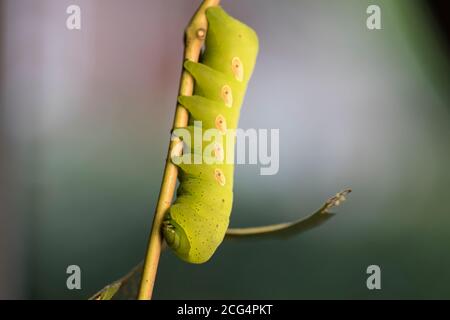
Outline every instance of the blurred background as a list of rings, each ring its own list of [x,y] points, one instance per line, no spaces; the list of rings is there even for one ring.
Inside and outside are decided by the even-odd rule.
[[[260,39],[260,54],[241,114],[240,128],[280,128],[280,172],[275,176],[260,176],[258,165],[240,165],[236,169],[234,209],[230,226],[251,226],[292,220],[315,211],[329,196],[348,186],[354,190],[347,202],[336,210],[337,215],[323,226],[288,240],[225,241],[211,261],[203,265],[188,265],[167,251],[162,255],[154,296],[158,299],[230,298],[343,299],[412,298],[417,299],[450,298],[450,195],[450,126],[448,12],[444,1],[375,0],[221,1],[227,12],[256,29]],[[175,106],[183,50],[182,31],[201,1],[183,0],[2,0],[0,10],[0,299],[85,299],[110,282],[126,274],[144,255],[161,179]],[[366,287],[366,268],[373,263],[381,267],[382,290],[369,291]],[[73,263],[82,269],[82,290],[66,289],[66,268]],[[81,7],[81,31],[66,29],[66,8],[73,3]],[[381,7],[382,30],[368,30],[366,9],[371,3]]]

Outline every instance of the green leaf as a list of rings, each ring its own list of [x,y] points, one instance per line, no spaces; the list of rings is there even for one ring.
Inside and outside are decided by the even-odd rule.
[[[226,239],[243,238],[247,239],[272,237],[283,238],[293,236],[311,229],[320,225],[335,215],[329,212],[330,209],[339,205],[346,200],[346,195],[352,191],[349,188],[338,193],[324,203],[322,207],[312,214],[292,222],[283,223],[258,227],[240,228],[231,228],[227,230]]]
[[[135,300],[137,296],[141,279],[143,266],[143,261],[136,266],[126,275],[122,278],[108,285],[98,292],[88,299],[91,300]]]

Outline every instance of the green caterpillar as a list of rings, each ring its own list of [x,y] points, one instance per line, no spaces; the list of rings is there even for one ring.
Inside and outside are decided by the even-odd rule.
[[[254,30],[230,16],[221,7],[212,7],[206,10],[208,29],[205,41],[205,49],[201,58],[201,63],[186,61],[183,66],[193,77],[195,81],[194,96],[180,96],[177,101],[189,111],[189,126],[184,129],[196,136],[197,121],[201,121],[202,129],[214,129],[218,131],[208,150],[202,155],[199,147],[183,138],[183,156],[173,156],[172,161],[178,165],[180,184],[177,191],[177,198],[166,214],[163,224],[163,234],[166,241],[178,257],[190,263],[202,263],[208,261],[224,238],[227,229],[232,208],[234,164],[228,163],[225,159],[234,159],[234,150],[235,136],[227,134],[237,128],[240,111],[248,83],[254,68],[258,51],[258,38]],[[203,159],[202,163],[195,163],[199,156]],[[194,159],[194,163],[188,163],[187,159]]]

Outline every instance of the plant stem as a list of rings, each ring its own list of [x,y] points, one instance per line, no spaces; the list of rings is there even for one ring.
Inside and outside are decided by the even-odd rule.
[[[151,300],[156,276],[163,239],[161,233],[161,227],[164,216],[172,201],[176,185],[178,170],[176,166],[170,161],[170,155],[175,143],[171,142],[169,148],[162,183],[154,217],[148,245],[138,297],[139,300]],[[192,61],[197,62],[203,45],[207,30],[207,23],[205,11],[208,7],[219,5],[220,0],[204,0],[197,11],[192,18],[185,31],[185,41],[184,58]],[[192,77],[187,71],[183,70],[181,77],[179,91],[179,95],[189,96],[193,94],[194,82]],[[187,110],[178,104],[176,110],[173,124],[173,128],[187,126],[188,122],[188,114]]]

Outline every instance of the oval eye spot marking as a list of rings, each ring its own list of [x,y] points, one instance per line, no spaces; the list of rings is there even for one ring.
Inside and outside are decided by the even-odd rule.
[[[224,176],[223,172],[219,169],[215,169],[214,173],[216,181],[222,186],[224,186],[226,182],[225,176]]]
[[[223,134],[225,134],[227,130],[227,127],[225,117],[219,114],[216,118],[215,121],[215,125],[218,130]]]
[[[238,81],[242,82],[244,78],[244,67],[239,57],[234,57],[232,60],[232,66],[231,64],[233,74]]]
[[[231,86],[225,85],[221,88],[221,96],[227,107],[232,107],[233,101]]]
[[[224,152],[223,148],[220,144],[216,143],[215,143],[213,151],[213,154],[216,159],[216,160],[223,161],[224,159]]]

